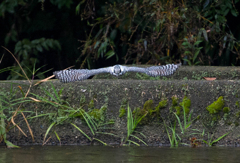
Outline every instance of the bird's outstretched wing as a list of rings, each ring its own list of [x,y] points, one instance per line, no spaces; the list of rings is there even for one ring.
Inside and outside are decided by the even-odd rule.
[[[127,72],[138,72],[147,74],[147,75],[155,77],[160,76],[165,76],[172,75],[181,65],[181,63],[177,64],[169,64],[161,66],[154,66],[145,68],[135,67],[129,67],[123,66],[122,68],[125,74],[126,71]]]
[[[108,73],[112,71],[113,67],[107,67],[108,68],[91,69],[93,70],[83,69],[73,69],[58,71],[53,72],[53,73],[57,79],[58,79],[62,82],[66,83],[68,82],[81,81],[86,79],[90,77],[91,76],[102,73]]]
[[[95,69],[90,70],[86,69],[72,69],[68,70],[56,71],[53,73],[57,79],[58,79],[62,82],[66,83],[68,82],[81,81],[86,79],[90,77],[91,76],[102,73],[110,73],[111,75],[118,76],[125,74],[127,72],[139,72],[144,73],[150,76],[156,77],[157,76],[166,76],[171,75],[181,66],[181,62],[180,64],[173,65],[175,64],[170,64],[162,66],[154,66],[146,68],[134,67],[129,67],[125,66],[117,65],[111,67]]]
[[[65,83],[70,82],[79,81],[84,80],[90,77],[91,75],[92,74],[88,72],[90,71],[86,69],[70,69],[68,70],[56,71],[53,73],[57,79],[61,80],[60,81]]]

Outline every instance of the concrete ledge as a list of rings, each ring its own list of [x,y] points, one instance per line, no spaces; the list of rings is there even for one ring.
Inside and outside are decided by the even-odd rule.
[[[190,129],[197,129],[201,131],[206,130],[203,137],[198,135],[192,136],[183,136],[182,142],[190,144],[189,138],[195,137],[199,139],[208,139],[208,133],[213,134],[216,139],[226,133],[230,132],[227,136],[219,141],[217,145],[239,145],[240,141],[239,118],[240,86],[240,82],[236,80],[217,80],[213,81],[195,80],[170,80],[166,81],[162,80],[125,80],[121,79],[115,80],[96,80],[91,79],[81,82],[68,83],[64,84],[56,80],[49,81],[37,86],[31,88],[30,92],[38,95],[52,101],[44,91],[47,90],[54,96],[54,92],[52,88],[52,83],[58,93],[63,88],[60,98],[66,101],[74,108],[79,108],[81,105],[87,112],[91,100],[94,101],[94,108],[100,108],[104,105],[107,105],[105,121],[114,120],[115,124],[103,127],[100,131],[103,132],[113,133],[121,138],[108,135],[100,134],[93,136],[109,144],[120,144],[122,138],[125,138],[127,133],[127,119],[125,115],[119,119],[119,111],[121,107],[126,109],[128,103],[132,110],[137,107],[143,108],[146,101],[152,99],[153,101],[153,107],[157,106],[160,101],[164,99],[168,99],[167,106],[161,109],[159,113],[160,117],[155,115],[149,117],[147,123],[138,126],[137,131],[146,135],[146,139],[137,133],[136,135],[143,139],[148,145],[169,145],[169,142],[163,120],[170,126],[175,123],[176,117],[169,110],[175,111],[172,107],[172,96],[179,98],[179,104],[186,95],[191,101],[190,110],[193,110],[193,118],[197,118],[188,130],[188,135],[194,132]],[[7,139],[16,145],[37,144],[41,144],[45,134],[49,126],[55,118],[43,117],[28,120],[35,136],[35,142],[33,142],[21,114],[20,113],[14,121],[27,133],[28,137],[23,136],[16,127],[10,130],[7,134]],[[61,124],[54,126],[49,134],[51,137],[47,144],[51,145],[60,144],[54,133],[55,130],[61,139],[62,144],[88,144],[91,142],[69,123],[71,122],[75,124],[85,132],[91,136],[91,132],[82,119],[76,116]],[[31,113],[25,112],[26,117],[30,117],[41,114],[45,114],[50,112],[59,114],[59,109],[45,103],[29,102],[23,105],[22,111],[31,111]],[[18,86],[21,86],[23,92],[27,92],[28,88],[28,81],[8,81],[0,83],[0,93],[11,94],[10,90],[18,92],[13,98],[21,97],[21,93]],[[215,114],[210,114],[205,108],[218,99],[222,95],[225,103],[224,106],[230,108],[230,112],[225,114],[222,110]],[[10,116],[17,107],[17,105],[8,110],[3,111],[6,115]],[[177,125],[176,132],[181,135],[180,127]],[[33,95],[29,94],[30,97],[37,98]],[[181,112],[180,119],[184,118]],[[131,139],[137,142],[139,142],[135,139]],[[96,140],[94,143],[99,144]]]
[[[124,75],[119,77],[119,79],[129,79],[148,80],[170,80],[174,79],[183,80],[203,80],[203,77],[215,77],[217,81],[218,80],[239,80],[240,78],[240,68],[238,67],[230,66],[232,67],[225,67],[207,66],[181,66],[177,71],[176,73],[171,76],[165,77],[159,77],[153,78],[155,77],[149,77],[148,75],[140,73],[127,73]],[[101,74],[94,76],[94,79],[117,79],[117,78],[109,74]],[[152,65],[150,65],[138,65],[138,67],[148,67]]]

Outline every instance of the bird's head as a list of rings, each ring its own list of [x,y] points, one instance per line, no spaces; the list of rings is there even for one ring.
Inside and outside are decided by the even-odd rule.
[[[113,70],[112,75],[119,76],[124,74],[124,73],[123,69],[121,65],[115,65],[114,67],[113,65]]]

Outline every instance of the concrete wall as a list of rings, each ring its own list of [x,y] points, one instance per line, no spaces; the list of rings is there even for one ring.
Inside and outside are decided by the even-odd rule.
[[[96,140],[91,142],[75,128],[69,123],[74,123],[92,138],[97,138],[109,144],[120,144],[127,134],[127,114],[119,118],[119,111],[121,107],[127,109],[128,103],[132,110],[138,107],[142,109],[147,100],[153,100],[152,110],[157,106],[160,101],[167,99],[167,106],[163,108],[157,113],[148,114],[146,119],[138,125],[136,131],[140,132],[146,135],[146,139],[138,133],[134,134],[150,145],[169,145],[169,141],[164,123],[165,120],[167,126],[173,126],[177,119],[173,113],[177,111],[172,107],[172,96],[177,97],[179,107],[184,97],[190,98],[191,102],[190,110],[193,110],[192,119],[196,118],[184,135],[180,132],[180,127],[177,122],[176,131],[182,139],[182,142],[190,144],[190,139],[194,137],[198,139],[208,140],[208,135],[214,134],[215,139],[229,132],[227,136],[219,141],[217,145],[239,145],[240,141],[239,119],[240,111],[239,105],[240,99],[240,82],[237,80],[229,80],[231,75],[227,75],[224,77],[219,76],[218,78],[223,80],[208,81],[204,80],[176,80],[164,80],[109,79],[91,79],[80,82],[68,83],[61,83],[57,80],[52,80],[32,87],[28,96],[40,100],[35,94],[54,102],[44,91],[44,89],[48,91],[55,97],[53,87],[53,85],[58,94],[63,87],[63,91],[60,95],[61,100],[67,101],[73,109],[77,109],[81,107],[88,111],[92,101],[94,101],[94,108],[90,108],[91,111],[95,108],[100,108],[104,105],[108,107],[104,114],[104,118],[100,119],[106,122],[114,121],[114,124],[103,126],[98,132],[112,133],[120,137],[116,137],[109,135],[97,134],[93,136],[90,130],[84,121],[80,116],[72,117],[60,124],[54,125],[48,136],[52,136],[46,144],[53,145],[59,143],[54,131],[59,135],[62,144],[100,144]],[[28,120],[33,131],[35,140],[34,143],[30,135],[26,124],[20,113],[15,120],[15,121],[29,137],[25,137],[16,127],[11,128],[7,134],[7,139],[16,145],[37,144],[41,144],[45,134],[50,124],[57,120],[57,118],[45,116]],[[43,102],[32,102],[23,103],[22,109],[27,117],[31,117],[42,114],[53,113],[57,114],[54,116],[67,115],[58,111],[62,109]],[[22,96],[18,86],[21,86],[23,92],[27,92],[29,85],[27,81],[4,81],[0,83],[0,91],[11,94],[11,89],[17,91],[16,95],[12,98],[17,98]],[[222,96],[224,100],[224,107],[229,107],[230,112],[223,112],[222,109],[216,114],[210,114],[206,107]],[[225,70],[228,74],[234,72],[236,78],[240,70],[230,68]],[[17,105],[3,112],[9,117],[13,113],[9,111],[17,110]],[[197,133],[191,129],[197,129],[202,132],[204,129],[204,136],[190,134]],[[192,72],[192,69],[204,69],[201,67],[189,67],[188,72]],[[185,66],[176,73],[177,75],[187,69]],[[183,123],[183,110],[179,116]],[[135,141],[141,144],[143,144],[137,140],[133,138],[131,140]],[[13,125],[10,123],[9,128]],[[220,70],[224,68],[216,68]]]

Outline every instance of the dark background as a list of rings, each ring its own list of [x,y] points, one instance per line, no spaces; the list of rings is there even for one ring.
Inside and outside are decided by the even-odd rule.
[[[73,65],[77,68],[96,68],[115,65],[116,64],[152,64],[157,65],[182,62],[187,65],[235,66],[239,66],[239,54],[240,26],[238,12],[240,7],[238,1],[220,0],[218,2],[207,0],[202,2],[189,0],[183,4],[182,1],[153,1],[148,0],[142,1],[100,1],[88,0],[84,1],[58,0],[48,0],[43,2],[35,0],[26,1],[20,0],[15,0],[11,1],[1,1],[0,6],[0,45],[5,47],[11,51],[19,61],[29,77],[32,77],[34,69],[41,68],[38,72],[39,76],[34,75],[34,78],[43,78],[52,75],[52,71],[64,69]],[[1,46],[0,53],[0,59],[2,59],[0,66],[0,70],[12,66],[11,71],[7,71],[0,73],[0,80],[11,79],[22,79],[21,75],[21,71],[13,57]],[[189,48],[184,45],[184,41],[189,43],[193,47]],[[202,47],[199,51],[198,55],[195,56],[198,47]],[[158,20],[164,20],[160,26]],[[39,74],[50,69],[47,73]],[[202,31],[206,31],[207,37]],[[185,53],[189,51],[192,53]]]

